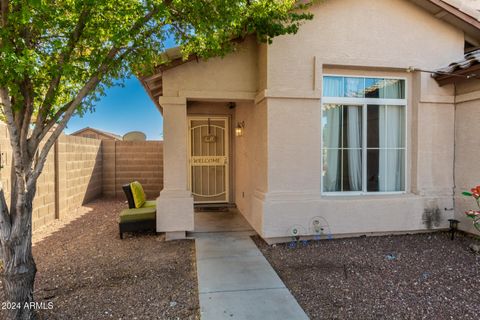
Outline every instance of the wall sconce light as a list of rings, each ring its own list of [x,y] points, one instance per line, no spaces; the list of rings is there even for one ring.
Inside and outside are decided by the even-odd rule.
[[[239,122],[238,122],[236,127],[235,130],[235,134],[238,138],[239,137],[244,135],[245,122],[243,121]]]

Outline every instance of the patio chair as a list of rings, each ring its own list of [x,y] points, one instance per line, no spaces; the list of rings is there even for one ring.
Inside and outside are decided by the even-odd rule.
[[[119,227],[120,239],[123,239],[123,232],[134,232],[143,230],[156,229],[156,200],[143,200],[140,205],[136,201],[134,194],[132,191],[132,184],[137,188],[140,187],[142,194],[144,190],[138,182],[133,182],[129,184],[123,185],[122,188],[126,196],[128,202],[129,208],[121,211],[119,218]]]

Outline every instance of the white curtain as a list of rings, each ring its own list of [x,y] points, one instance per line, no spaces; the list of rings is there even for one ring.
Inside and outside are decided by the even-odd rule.
[[[347,106],[348,124],[347,132],[348,148],[348,156],[350,191],[362,191],[362,155],[361,151],[362,145],[362,120],[361,116],[362,108],[359,106]]]
[[[324,159],[324,164],[326,171],[323,181],[324,187],[324,191],[331,192],[336,191],[340,191],[340,160],[339,156],[340,152],[340,148],[341,116],[342,107],[338,105],[331,105],[324,108],[324,145],[326,154]]]
[[[379,141],[380,145],[379,160],[379,191],[400,191],[404,189],[404,135],[404,106],[379,106]]]
[[[323,96],[326,97],[342,97],[343,95],[343,77],[338,77],[328,76],[323,78]]]
[[[393,99],[403,99],[405,98],[404,89],[404,80],[392,79],[387,79],[383,80],[384,84],[382,88],[380,90],[380,98]]]

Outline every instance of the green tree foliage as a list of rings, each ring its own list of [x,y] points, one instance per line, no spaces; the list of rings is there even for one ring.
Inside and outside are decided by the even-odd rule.
[[[6,203],[3,192],[0,188],[0,257],[3,262],[2,282],[7,300],[23,304],[33,301],[33,286],[36,270],[31,250],[32,201],[35,196],[37,179],[42,171],[48,152],[72,116],[93,110],[95,103],[108,87],[122,83],[122,79],[133,74],[150,74],[156,65],[164,63],[161,53],[167,38],[174,38],[181,46],[185,58],[192,54],[205,58],[225,55],[235,49],[236,44],[249,35],[256,35],[259,41],[270,43],[275,36],[296,33],[302,22],[313,17],[307,10],[311,1],[282,0],[94,0],[0,0],[0,115],[8,126],[13,153],[10,205]],[[8,310],[10,319],[35,319],[35,311],[28,309]]]
[[[289,0],[259,0],[255,1],[213,0],[196,1],[188,0],[154,1],[126,0],[120,1],[98,0],[28,0],[5,1],[9,12],[2,16],[5,22],[0,31],[0,86],[8,88],[14,110],[21,110],[29,99],[36,111],[42,111],[49,120],[58,121],[58,111],[66,110],[87,82],[94,77],[99,77],[100,83],[78,104],[76,112],[81,113],[92,108],[94,103],[107,87],[114,85],[117,80],[125,78],[130,72],[147,73],[149,68],[161,63],[159,52],[163,51],[165,38],[172,37],[182,46],[185,55],[194,53],[201,57],[223,56],[234,49],[236,40],[255,33],[261,42],[271,42],[275,36],[296,32],[301,22],[313,16],[303,10],[310,4]]]

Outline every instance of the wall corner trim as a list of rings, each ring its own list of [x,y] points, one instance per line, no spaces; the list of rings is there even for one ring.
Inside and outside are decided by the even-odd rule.
[[[182,90],[178,92],[180,96],[185,97],[189,100],[213,100],[211,99],[218,100],[225,100],[229,101],[232,100],[249,101],[254,100],[256,96],[256,92],[244,91],[234,91],[218,90],[220,91],[212,90]]]
[[[169,105],[186,105],[186,97],[170,97],[160,96],[158,100],[160,105],[162,106]]]
[[[480,91],[476,91],[472,92],[458,95],[455,97],[455,103],[461,103],[480,99]]]
[[[419,102],[422,103],[426,103],[445,104],[454,104],[456,99],[455,100],[455,96],[447,96],[429,95],[422,95]]]

